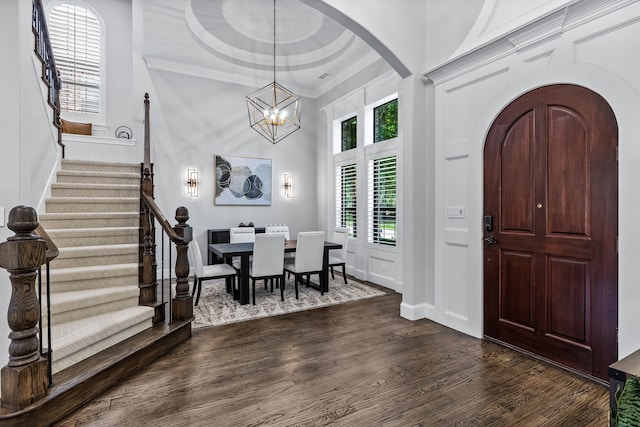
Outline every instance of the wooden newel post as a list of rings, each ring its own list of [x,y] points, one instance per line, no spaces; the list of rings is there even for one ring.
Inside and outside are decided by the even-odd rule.
[[[37,214],[33,208],[25,206],[16,206],[9,213],[8,228],[15,232],[15,236],[8,238],[6,242],[0,244],[0,266],[9,272],[12,289],[7,318],[10,329],[9,363],[1,369],[1,406],[13,410],[19,410],[44,397],[47,392],[47,360],[40,355],[38,337],[39,305],[35,285],[38,268],[46,262],[46,242],[31,233],[38,227]]]
[[[182,241],[176,242],[177,254],[175,270],[176,278],[176,294],[172,301],[172,321],[181,321],[193,319],[193,298],[189,293],[188,277],[190,268],[187,253],[188,249],[188,245],[192,238],[192,228],[186,224],[189,218],[189,213],[187,207],[177,207],[175,218],[179,223],[173,228],[177,235],[181,237]]]

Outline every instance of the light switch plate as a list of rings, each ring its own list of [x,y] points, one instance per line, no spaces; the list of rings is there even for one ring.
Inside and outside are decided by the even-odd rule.
[[[4,207],[0,207],[0,227],[4,227],[5,225],[5,209]]]
[[[448,206],[447,209],[447,218],[456,218],[458,219],[465,218],[465,207],[463,206]]]

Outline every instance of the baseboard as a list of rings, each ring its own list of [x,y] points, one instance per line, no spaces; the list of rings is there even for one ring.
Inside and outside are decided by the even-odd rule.
[[[415,305],[411,305],[403,302],[400,306],[400,314],[403,318],[414,321],[420,319],[427,318],[425,313],[427,304],[423,303]]]

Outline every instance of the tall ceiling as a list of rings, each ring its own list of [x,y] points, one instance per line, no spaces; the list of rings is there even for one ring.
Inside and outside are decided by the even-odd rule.
[[[259,87],[273,81],[274,71],[274,2],[269,0],[154,0],[143,2],[144,24],[143,56],[150,67]],[[344,26],[297,0],[276,0],[275,51],[276,81],[303,96],[316,97],[381,59],[380,55]]]

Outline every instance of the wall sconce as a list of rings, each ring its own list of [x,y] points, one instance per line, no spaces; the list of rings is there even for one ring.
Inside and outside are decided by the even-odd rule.
[[[187,190],[188,194],[192,197],[197,197],[198,195],[198,173],[196,169],[190,168],[188,169]]]
[[[292,190],[293,184],[292,179],[292,175],[288,173],[284,174],[284,193],[287,198],[292,198]]]

